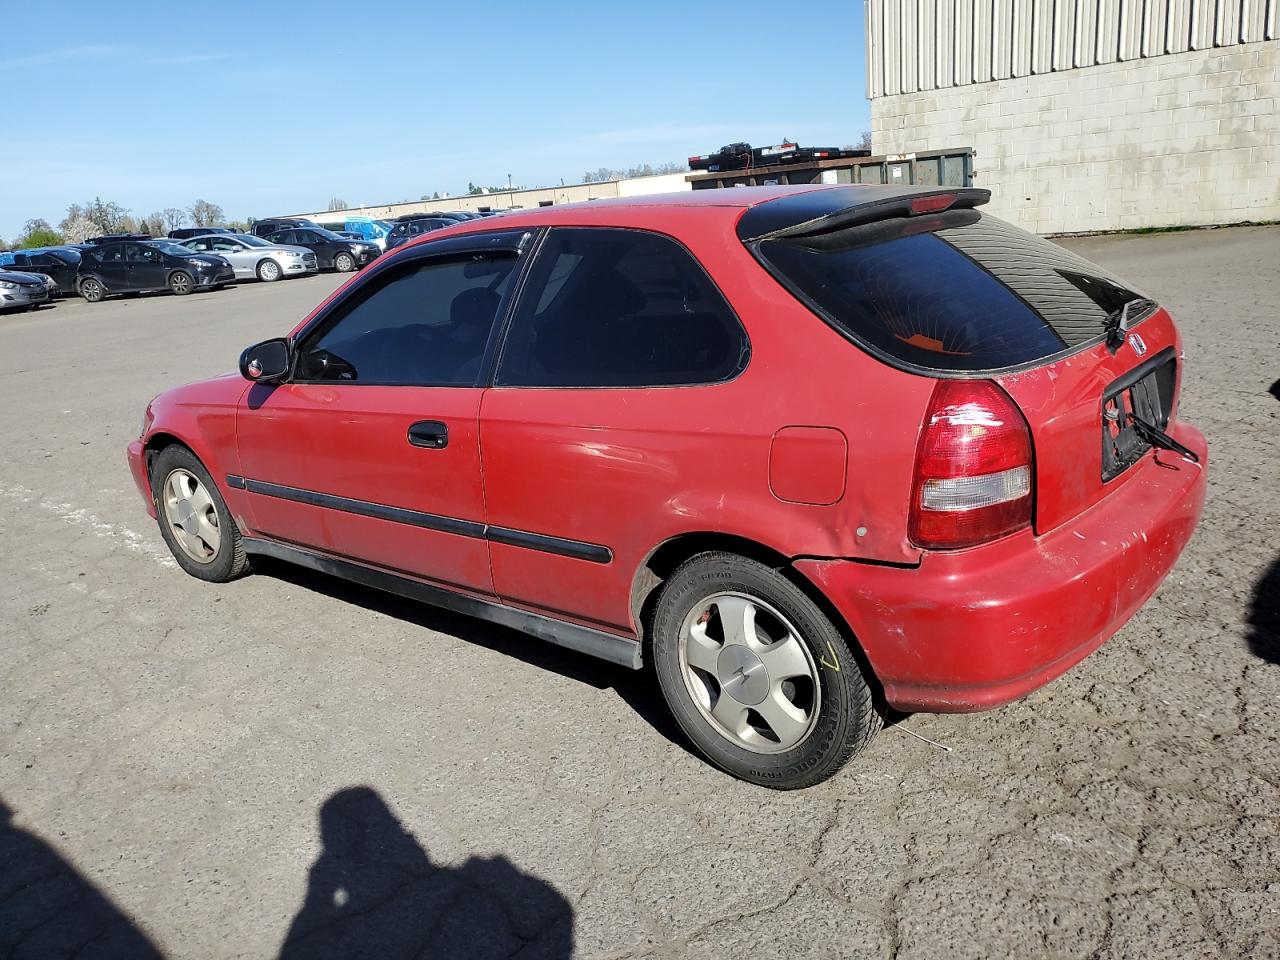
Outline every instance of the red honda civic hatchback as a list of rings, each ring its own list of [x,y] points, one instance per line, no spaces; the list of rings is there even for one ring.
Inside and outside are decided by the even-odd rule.
[[[1154,591],[1191,537],[1203,505],[1208,451],[1202,433],[1176,416],[1183,353],[1170,313],[1096,265],[982,212],[987,190],[814,186],[717,190],[556,207],[457,225],[400,248],[348,282],[286,336],[247,348],[234,374],[174,389],[152,400],[128,456],[134,478],[177,561],[189,574],[216,583],[244,574],[256,555],[282,559],[479,617],[636,669],[648,658],[677,722],[706,758],[737,777],[774,788],[806,787],[832,775],[877,732],[884,710],[974,711],[1010,702],[1063,673],[1110,637]]]

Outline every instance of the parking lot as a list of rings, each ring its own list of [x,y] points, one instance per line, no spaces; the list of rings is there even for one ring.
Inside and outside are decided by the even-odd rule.
[[[243,346],[285,332],[344,279],[333,274],[176,298],[161,294],[89,305],[74,300],[34,313],[0,317],[0,804],[0,916],[23,917],[31,956],[56,956],[39,944],[120,944],[123,955],[180,957],[471,956],[570,957],[1263,957],[1280,955],[1280,687],[1277,399],[1267,390],[1280,376],[1280,227],[1254,227],[1067,241],[1169,306],[1181,323],[1187,352],[1181,410],[1211,441],[1211,487],[1205,517],[1190,548],[1155,598],[1100,652],[1026,701],[984,715],[900,717],[842,774],[814,789],[781,795],[721,775],[686,748],[648,677],[550,647],[526,636],[278,565],[223,587],[187,578],[171,560],[132,483],[123,456],[149,398],[167,386],[232,369]]]

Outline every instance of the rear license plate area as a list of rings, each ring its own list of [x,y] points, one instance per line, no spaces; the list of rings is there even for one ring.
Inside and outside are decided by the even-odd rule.
[[[1167,426],[1173,404],[1176,379],[1176,361],[1173,348],[1168,348],[1110,384],[1103,393],[1101,410],[1102,450],[1102,480],[1106,482],[1120,475],[1136,463],[1152,446],[1135,426],[1131,417],[1136,416],[1162,430]]]

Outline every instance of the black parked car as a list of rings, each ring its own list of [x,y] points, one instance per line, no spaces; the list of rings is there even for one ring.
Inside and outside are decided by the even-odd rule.
[[[199,254],[166,240],[150,240],[107,243],[83,252],[78,274],[77,290],[86,301],[97,302],[109,295],[162,290],[168,289],[176,295],[185,295],[195,290],[220,288],[235,281],[234,272],[229,262],[223,258],[212,254]]]
[[[63,296],[75,294],[77,290],[77,273],[81,258],[80,252],[75,249],[67,248],[26,253],[21,251],[14,254],[12,269],[45,274],[52,278],[57,285],[56,293]]]
[[[314,228],[318,226],[312,221],[300,218],[268,218],[262,220],[258,220],[253,223],[250,231],[253,235],[265,238],[286,229],[299,227],[304,228]]]
[[[399,218],[386,238],[386,248],[388,252],[402,244],[423,234],[454,225],[462,221],[453,218],[436,215],[423,215],[410,218]]]
[[[346,239],[328,230],[317,227],[297,227],[270,234],[266,239],[272,243],[304,247],[314,251],[319,269],[334,269],[340,272],[349,272],[372,262],[381,252],[376,243]]]
[[[168,231],[168,238],[175,240],[184,240],[194,237],[212,234],[234,234],[238,232],[229,228],[209,227],[194,227],[190,228],[179,228]]]

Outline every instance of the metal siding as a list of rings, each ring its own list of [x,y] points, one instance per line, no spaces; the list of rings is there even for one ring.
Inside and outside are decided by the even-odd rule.
[[[994,37],[992,24],[993,0],[974,0],[974,59],[973,70],[975,82],[982,82],[992,79],[992,45]]]
[[[1076,66],[1081,67],[1093,66],[1096,62],[1096,55],[1098,0],[1079,0],[1077,7]]]
[[[1054,0],[1032,0],[1032,43],[1031,72],[1036,74],[1049,73],[1053,68]]]
[[[1036,0],[1014,0],[1014,13],[1011,26],[1014,33],[1014,44],[1012,44],[1012,66],[1009,71],[1016,77],[1026,77],[1032,70],[1032,60],[1036,46],[1036,38],[1032,31],[1032,21],[1036,14]]]
[[[1118,48],[1120,60],[1136,60],[1142,56],[1142,40],[1144,0],[1120,0],[1119,31],[1120,29]]]
[[[879,0],[864,0],[864,23],[866,34],[866,53],[865,60],[867,77],[866,84],[867,96],[874,99],[883,95],[882,72],[883,40],[878,34],[879,28],[880,6]]]
[[[1266,18],[1266,39],[1276,39],[1280,38],[1277,33],[1278,28],[1277,23],[1277,7],[1280,6],[1280,0],[1268,0],[1268,6]]]
[[[1166,13],[1168,8],[1168,0],[1146,0],[1142,54],[1147,57],[1164,54],[1165,48]]]
[[[1188,50],[1191,10],[1193,0],[1170,0],[1166,28],[1166,43],[1165,50],[1169,53],[1184,52]]]
[[[953,0],[938,0],[936,15],[937,30],[936,53],[936,84],[939,88],[952,86],[955,82],[954,37],[955,25]]]
[[[955,0],[954,8],[956,13],[955,52],[956,69],[955,74],[955,83],[961,85],[971,84],[974,78],[973,63],[973,0]]]
[[[1214,46],[1229,46],[1241,42],[1241,0],[1217,0],[1217,13],[1214,32]]]
[[[918,56],[917,5],[917,0],[900,0],[901,22],[901,90],[905,93],[916,92],[918,80],[917,67]]]
[[[1098,11],[1096,50],[1096,62],[1100,64],[1115,62],[1118,56],[1120,0],[1099,0]]]
[[[885,49],[884,66],[884,90],[887,96],[901,93],[901,60],[902,56],[900,38],[901,15],[900,6],[902,0],[882,0],[883,8],[882,20]]]
[[[1075,43],[1075,26],[1076,0],[1056,0],[1055,6],[1053,70],[1065,70],[1071,68],[1073,64]]]
[[[1213,46],[1216,16],[1216,5],[1215,0],[1192,0],[1192,15],[1190,41],[1191,49],[1205,49]]]
[[[1242,0],[1241,31],[1241,42],[1254,42],[1263,39],[1266,10],[1265,0]]]
[[[1012,8],[1013,0],[993,0],[992,72],[995,79],[1008,79],[1012,74],[1011,48],[1012,20]]]
[[[917,15],[919,43],[919,50],[917,64],[917,88],[921,90],[931,90],[935,88],[936,46],[937,30],[934,13],[936,6],[935,0],[917,0]]]

